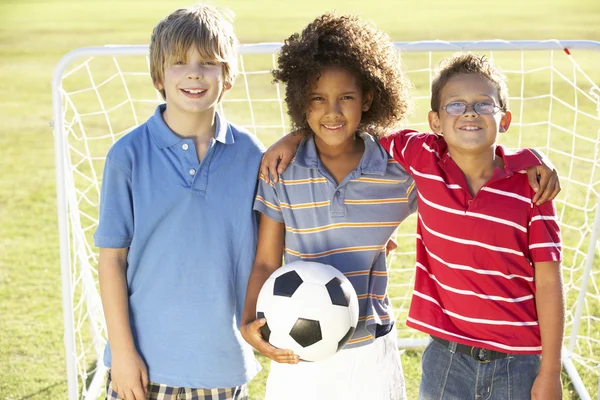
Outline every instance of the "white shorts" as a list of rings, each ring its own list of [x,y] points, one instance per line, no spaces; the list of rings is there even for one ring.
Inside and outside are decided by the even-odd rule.
[[[400,357],[400,353],[397,346],[397,336],[395,327],[386,335],[376,339],[373,343],[361,347],[343,350],[324,360],[317,362],[301,362],[295,365],[289,364],[282,364],[272,361],[270,365],[270,371],[266,387],[266,400],[342,400],[406,400],[405,386]]]

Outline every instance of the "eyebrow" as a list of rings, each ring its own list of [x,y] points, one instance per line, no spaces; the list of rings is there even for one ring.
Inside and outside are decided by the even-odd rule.
[[[340,95],[356,94],[359,92],[357,91],[348,91],[340,93]],[[324,93],[320,92],[310,92],[309,95],[321,95]]]
[[[465,94],[463,93],[456,93],[448,96],[448,98],[463,97],[464,97]],[[486,97],[492,99],[494,99],[493,96],[488,95],[490,94],[481,93],[477,93],[474,95],[479,96]]]

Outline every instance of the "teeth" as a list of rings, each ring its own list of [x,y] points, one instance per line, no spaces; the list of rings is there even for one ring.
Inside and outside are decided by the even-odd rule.
[[[328,125],[324,124],[322,125],[328,129],[333,130],[341,128],[343,125],[344,124],[334,125]]]
[[[464,130],[472,131],[476,130],[478,130],[481,128],[474,126],[466,126],[461,128]]]
[[[206,90],[199,90],[201,89],[196,90],[192,89],[182,89],[186,92],[192,94],[199,94],[205,91]]]

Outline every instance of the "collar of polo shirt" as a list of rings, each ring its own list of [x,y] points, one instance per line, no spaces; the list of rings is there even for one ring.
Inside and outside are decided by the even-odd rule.
[[[168,126],[163,119],[162,114],[166,109],[166,104],[160,104],[157,108],[154,114],[148,122],[151,126],[150,132],[154,141],[159,148],[167,148],[176,145],[185,139],[175,134]],[[216,131],[215,140],[224,144],[234,144],[234,137],[230,127],[226,120],[217,112],[215,112]]]
[[[358,133],[365,143],[365,150],[360,162],[359,168],[362,174],[377,175],[383,176],[387,168],[388,156],[385,151],[370,134],[363,132]],[[298,166],[305,168],[318,168],[319,160],[313,136],[309,136],[302,141],[297,150],[294,163]]]

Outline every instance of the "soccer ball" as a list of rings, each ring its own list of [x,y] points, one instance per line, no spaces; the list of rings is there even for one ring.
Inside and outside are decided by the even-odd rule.
[[[354,333],[358,320],[358,300],[352,284],[340,271],[329,265],[314,262],[294,261],[276,270],[263,285],[257,301],[257,318],[266,318],[267,323],[261,327],[261,333],[264,339],[277,348],[290,349],[304,361],[319,361],[334,354],[344,346]]]

